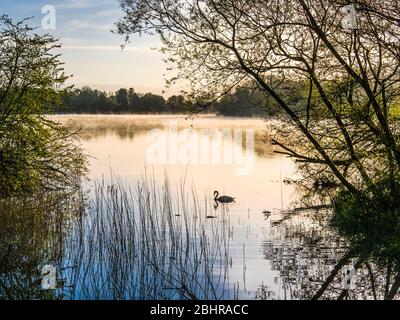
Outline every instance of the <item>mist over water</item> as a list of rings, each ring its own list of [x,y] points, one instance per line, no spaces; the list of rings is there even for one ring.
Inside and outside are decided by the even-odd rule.
[[[81,128],[82,146],[90,156],[90,164],[89,181],[84,185],[88,190],[92,190],[94,181],[109,180],[116,176],[125,186],[136,186],[144,176],[151,176],[157,185],[163,185],[166,176],[172,188],[178,191],[183,184],[188,194],[195,188],[200,203],[207,201],[212,202],[213,191],[217,190],[222,194],[232,195],[237,200],[233,203],[216,209],[214,213],[217,218],[206,220],[210,224],[223,224],[223,210],[229,217],[230,228],[229,259],[229,278],[230,286],[239,286],[240,298],[262,298],[265,290],[275,293],[268,297],[277,299],[293,297],[281,276],[282,270],[275,265],[274,256],[264,251],[281,251],[288,244],[282,243],[281,234],[277,231],[284,219],[282,212],[290,208],[298,196],[293,186],[283,183],[283,179],[293,179],[297,177],[295,164],[285,156],[273,153],[274,147],[266,142],[266,122],[258,119],[241,119],[204,116],[188,119],[184,116],[57,116],[61,120],[72,119]],[[255,130],[255,162],[253,171],[246,175],[237,175],[235,164],[214,163],[204,164],[173,164],[149,165],[146,160],[146,149],[150,145],[146,134],[153,129],[159,129],[168,134],[170,122],[177,123],[178,131],[187,130],[221,130],[250,129]],[[308,226],[307,217],[303,217],[299,223]],[[223,146],[244,149],[245,145]],[[272,212],[267,220],[264,211]]]
[[[284,155],[274,153],[275,147],[268,143],[268,121],[204,116],[188,119],[184,116],[74,116],[67,115],[53,117],[60,122],[73,121],[80,129],[81,145],[89,157],[89,171],[80,193],[73,202],[66,197],[64,202],[46,197],[35,214],[43,217],[32,237],[40,243],[33,247],[20,238],[21,229],[14,220],[2,218],[3,229],[13,231],[1,236],[2,244],[6,249],[10,241],[21,241],[36,264],[30,265],[29,272],[30,277],[41,279],[40,268],[49,263],[58,266],[58,278],[64,279],[52,295],[43,297],[43,290],[28,291],[13,284],[14,291],[22,296],[65,299],[308,299],[316,292],[347,249],[347,243],[328,227],[329,209],[314,209],[298,203],[302,195],[289,180],[300,179],[295,163]],[[190,146],[189,155],[197,145],[186,138],[190,135],[180,135],[183,131],[196,132],[201,137],[208,132],[233,132],[240,129],[245,137],[246,130],[254,130],[254,166],[249,174],[238,174],[234,155],[231,163],[212,161],[212,151],[208,163],[148,163],[148,148],[158,140],[149,141],[149,133],[156,129],[160,137],[169,137],[172,122],[175,128],[178,153],[182,145]],[[222,160],[224,154],[243,155],[246,151],[245,138],[239,143],[233,139],[226,139],[223,145]],[[214,202],[214,190],[221,194],[236,198],[234,203],[223,204]],[[29,218],[29,206],[17,205],[19,222]],[[209,134],[210,145],[221,137],[217,134]],[[363,298],[371,297],[364,289],[356,293]],[[47,203],[59,203],[56,208],[47,209]],[[45,220],[50,212],[54,220]],[[342,282],[332,284],[340,288]],[[336,295],[334,290],[326,295]]]

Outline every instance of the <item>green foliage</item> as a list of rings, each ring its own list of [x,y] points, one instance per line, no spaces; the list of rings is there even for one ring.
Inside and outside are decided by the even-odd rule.
[[[80,89],[71,90],[63,96],[63,107],[59,107],[55,110],[61,113],[65,112],[84,113],[92,114],[97,113],[107,114],[114,113],[170,113],[173,111],[169,108],[176,96],[172,97],[167,101],[161,96],[150,93],[143,94],[137,94],[133,88],[126,89],[124,88],[119,89],[115,94],[111,94],[88,87],[84,87]],[[174,112],[181,112],[184,110],[186,101],[181,95],[177,99],[182,102],[174,109]]]
[[[64,241],[71,233],[72,228],[82,215],[84,202],[83,193],[79,191],[71,193],[65,192],[51,192],[30,194],[26,196],[0,199],[0,299],[35,300],[60,300],[65,298],[64,294],[71,289],[64,287],[65,281],[58,281],[56,290],[43,290],[41,285],[43,278],[41,268],[47,264],[54,265],[57,269],[59,279],[63,278],[62,269],[67,263],[65,259],[69,258],[68,249],[68,242]]]
[[[369,187],[366,193],[370,195],[368,198],[361,198],[347,191],[342,191],[337,197],[334,202],[334,215],[331,222],[341,235],[349,239],[352,247],[360,256],[372,259],[380,265],[384,265],[390,262],[396,262],[397,267],[400,267],[400,197],[398,197],[400,190],[400,183],[398,182],[393,186],[390,179],[385,179]]]
[[[76,184],[80,176],[85,171],[85,160],[79,148],[75,143],[75,135],[71,128],[51,121],[46,115],[50,113],[54,105],[61,104],[61,87],[67,78],[63,71],[59,57],[55,52],[59,47],[56,40],[48,35],[38,35],[33,33],[33,29],[27,26],[24,21],[15,23],[6,16],[1,16],[0,21],[0,158],[0,197],[30,192],[39,187],[50,189],[62,188],[72,184]]]
[[[219,102],[215,104],[215,110],[220,114],[226,116],[243,116],[266,115],[268,109],[271,115],[273,110],[266,105],[269,101],[265,100],[265,96],[261,91],[256,91],[243,87],[244,88],[239,88],[231,95],[224,96]]]
[[[121,88],[113,94],[111,94],[88,87],[82,87],[84,88],[71,90],[64,94],[62,107],[57,107],[56,111],[60,113],[65,113],[70,112],[82,114],[95,114],[100,113],[107,114],[111,113],[144,114],[158,114],[162,113],[167,114],[179,114],[191,112],[196,112],[196,107],[198,108],[207,103],[200,100],[192,101],[181,95],[172,95],[166,100],[162,96],[151,93],[142,94],[138,93],[132,88],[127,89]],[[275,115],[279,113],[279,109],[275,102],[267,97],[260,90],[254,90],[244,87],[239,87],[232,95],[226,96],[210,105],[204,112],[214,112],[220,115],[227,116],[254,116]],[[293,84],[290,90],[293,91]]]

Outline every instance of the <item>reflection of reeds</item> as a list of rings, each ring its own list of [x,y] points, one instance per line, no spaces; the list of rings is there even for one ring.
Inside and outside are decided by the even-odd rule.
[[[104,182],[96,186],[93,199],[89,209],[89,213],[79,231],[80,250],[75,250],[74,262],[78,267],[70,271],[69,277],[75,288],[72,298],[79,299],[89,298],[94,299],[220,299],[227,296],[228,282],[228,268],[229,224],[206,218],[210,209],[209,201],[200,201],[194,192],[188,194],[182,190],[176,195],[171,192],[168,182],[158,188],[152,179],[144,178],[133,191],[118,183],[107,185]]]
[[[60,275],[64,266],[69,262],[65,260],[66,249],[64,244],[71,231],[77,227],[77,223],[84,212],[82,192],[57,192],[37,193],[32,197],[0,199],[0,299],[61,299],[66,296],[64,283],[60,280],[58,289],[53,291],[42,291],[41,286],[42,277],[41,268],[46,264],[50,264],[56,267]]]

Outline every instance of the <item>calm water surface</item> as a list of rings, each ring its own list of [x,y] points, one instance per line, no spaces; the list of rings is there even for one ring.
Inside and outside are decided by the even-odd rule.
[[[299,278],[309,279],[313,276],[309,266],[303,269],[295,266],[303,260],[303,266],[312,258],[316,264],[320,258],[318,254],[301,256],[299,252],[292,252],[294,247],[302,247],[301,239],[293,239],[292,234],[296,228],[313,230],[317,227],[305,213],[289,219],[283,212],[293,206],[293,202],[299,198],[293,186],[283,183],[283,179],[292,179],[297,177],[295,164],[285,156],[274,153],[274,148],[265,142],[266,124],[264,120],[225,118],[207,116],[188,119],[184,116],[121,116],[61,116],[56,118],[61,121],[72,120],[81,128],[82,146],[90,158],[89,181],[84,186],[90,190],[96,181],[107,180],[116,174],[126,185],[135,186],[144,175],[151,175],[158,184],[162,185],[167,175],[172,185],[179,185],[184,180],[189,192],[194,185],[197,194],[205,199],[212,199],[213,190],[235,197],[235,203],[225,206],[230,218],[230,241],[229,250],[230,260],[229,283],[238,285],[240,289],[239,297],[244,298],[284,299],[295,298],[300,294],[295,291],[302,290],[297,283],[292,285],[290,279]],[[146,154],[150,143],[155,143],[148,138],[148,132],[153,129],[158,129],[168,135],[171,123],[178,125],[178,133],[188,129],[199,133],[205,128],[219,131],[241,129],[254,129],[256,138],[254,169],[247,174],[237,175],[238,164],[193,164],[189,162],[185,164],[159,164],[149,163]],[[232,142],[225,143],[224,147],[240,149],[244,154],[246,147],[245,143],[239,145]],[[221,216],[209,223],[223,223]],[[270,216],[265,217],[265,211],[271,212]],[[338,249],[334,246],[324,251]],[[288,223],[292,224],[290,230],[286,227]],[[217,217],[220,212],[219,207],[216,211]],[[180,143],[184,144],[187,140],[183,139]],[[210,137],[211,141],[217,137]]]
[[[304,206],[298,202],[302,194],[285,179],[299,179],[295,164],[285,156],[276,153],[266,137],[269,123],[259,119],[227,118],[205,116],[188,119],[184,116],[148,116],[128,115],[108,116],[65,115],[53,117],[58,121],[72,123],[80,128],[81,144],[89,158],[88,178],[83,183],[84,200],[78,193],[74,198],[57,195],[35,197],[35,208],[24,201],[2,203],[0,237],[1,259],[7,264],[0,264],[0,281],[5,289],[0,289],[0,296],[17,299],[188,299],[195,297],[213,299],[308,299],[317,291],[346,250],[346,244],[326,226],[329,215],[326,210],[292,210]],[[40,268],[46,264],[55,264],[58,271],[58,286],[56,291],[43,291],[40,286],[43,275]],[[235,197],[235,203],[215,205],[213,191],[218,190],[220,194]],[[325,297],[336,296],[341,285],[340,280],[332,283]],[[251,138],[254,133],[254,149],[245,134]],[[366,298],[361,290],[359,298]],[[165,149],[169,152],[165,160]]]
[[[308,299],[312,298],[335,299],[382,299],[390,295],[396,299],[396,291],[388,291],[389,285],[398,286],[389,267],[375,260],[363,260],[375,246],[351,246],[329,226],[331,212],[319,202],[310,203],[310,198],[287,179],[300,179],[295,163],[275,150],[267,138],[271,122],[254,119],[221,118],[213,116],[205,116],[188,119],[184,116],[108,116],[64,115],[55,117],[56,121],[71,122],[80,129],[81,143],[89,160],[89,173],[78,190],[35,194],[27,197],[0,200],[0,299],[7,299],[238,299]],[[56,268],[56,289],[42,290],[47,273],[42,268],[48,264]],[[214,190],[236,198],[234,203],[214,205]],[[254,149],[251,144],[252,138],[254,134]]]

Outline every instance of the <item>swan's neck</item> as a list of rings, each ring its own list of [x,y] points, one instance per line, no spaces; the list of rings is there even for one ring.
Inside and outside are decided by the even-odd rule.
[[[216,191],[214,194],[214,200],[218,200],[217,199],[219,195],[220,194]]]

